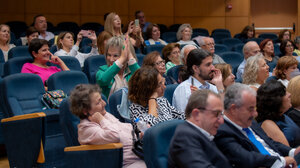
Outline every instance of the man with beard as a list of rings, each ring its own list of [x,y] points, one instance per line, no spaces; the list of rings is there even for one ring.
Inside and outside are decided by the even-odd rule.
[[[201,89],[208,89],[216,93],[223,93],[224,89],[221,72],[213,66],[212,61],[212,55],[205,51],[201,49],[194,49],[188,54],[186,62],[187,72],[189,78],[183,82],[175,89],[172,102],[174,107],[175,107],[180,111],[184,112],[189,98],[192,92]]]
[[[293,149],[278,142],[273,141],[272,139],[268,137],[256,121],[254,120],[257,115],[256,106],[256,93],[253,89],[246,85],[237,83],[228,87],[225,94],[224,103],[225,112],[224,113],[224,124],[220,126],[214,140],[219,148],[228,159],[234,167],[252,168],[257,167],[276,167],[280,168],[285,167],[290,167],[297,168],[297,163],[293,157],[299,153],[300,147]]]
[[[47,29],[47,21],[45,16],[43,15],[38,15],[34,17],[33,26],[38,30],[39,34],[39,39],[44,39],[48,41],[53,38],[54,38],[54,34],[51,32],[46,31]]]
[[[205,50],[211,54],[213,55],[213,65],[222,63],[226,63],[225,62],[219,55],[215,54],[215,43],[213,38],[209,37],[202,37],[204,38],[200,38],[198,42],[201,48]]]

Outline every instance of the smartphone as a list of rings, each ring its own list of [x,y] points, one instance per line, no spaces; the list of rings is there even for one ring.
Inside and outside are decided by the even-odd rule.
[[[91,31],[89,30],[81,30],[80,33],[81,33],[83,37],[87,37],[91,35]]]
[[[191,80],[192,86],[194,86],[194,79],[192,77]]]
[[[139,26],[139,19],[135,19],[135,26]]]

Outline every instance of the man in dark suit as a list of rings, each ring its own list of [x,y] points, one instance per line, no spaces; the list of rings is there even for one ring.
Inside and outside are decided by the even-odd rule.
[[[274,141],[268,137],[254,119],[257,115],[256,106],[256,92],[246,85],[237,83],[227,88],[225,95],[224,102],[225,111],[224,114],[224,124],[219,128],[214,140],[221,151],[223,152],[234,167],[252,168],[257,167],[297,167],[297,163],[293,157],[300,152],[300,148],[294,149]]]
[[[187,118],[186,122],[182,124],[177,127],[171,142],[169,150],[169,156],[168,161],[169,167],[185,168],[194,167],[215,167],[230,168],[231,166],[229,162],[223,154],[218,149],[213,141],[213,135],[215,135],[219,126],[224,122],[222,115],[223,107],[223,103],[221,99],[220,95],[208,90],[200,90],[193,93],[190,98],[187,105],[185,113]]]

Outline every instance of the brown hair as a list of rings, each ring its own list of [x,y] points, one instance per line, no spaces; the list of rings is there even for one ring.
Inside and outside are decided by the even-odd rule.
[[[32,27],[29,27],[26,31],[26,36],[28,37],[32,34],[37,32],[39,34],[38,30],[35,28],[31,26]]]
[[[56,43],[58,48],[58,49],[62,49],[63,47],[62,43],[60,41],[61,39],[62,41],[67,33],[68,33],[72,35],[72,36],[74,40],[74,34],[73,33],[68,31],[63,31],[65,32],[62,32],[58,35]]]
[[[169,62],[170,61],[168,57],[171,53],[173,49],[177,47],[178,48],[180,49],[180,45],[177,43],[170,43],[164,47],[162,51],[163,59],[167,62]]]
[[[282,42],[283,36],[285,32],[289,32],[289,36],[291,40],[291,32],[287,29],[285,29],[281,31],[280,30],[278,39],[281,43]]]
[[[289,82],[287,89],[288,92],[291,93],[291,103],[293,107],[299,107],[300,105],[300,95],[299,97],[300,91],[300,76],[295,76],[297,77],[292,78]]]
[[[159,26],[156,24],[149,24],[146,30],[146,35],[149,39],[152,38],[152,31],[153,27],[156,27],[160,30]]]
[[[100,93],[100,89],[98,85],[84,84],[79,84],[72,90],[69,101],[70,101],[70,107],[73,114],[77,116],[81,119],[83,119],[87,118],[87,115],[84,114],[85,111],[87,113],[91,108],[91,95],[96,92]]]
[[[148,105],[148,101],[150,97],[155,91],[159,85],[158,82],[158,77],[159,73],[157,69],[153,67],[149,66],[142,66],[141,68],[136,71],[130,79],[128,85],[129,88],[128,97],[133,103],[139,104],[145,107]]]
[[[113,36],[109,33],[110,32],[104,31],[100,33],[97,38],[98,51],[100,55],[101,54],[104,55],[105,53],[105,47],[104,43],[106,39],[107,40],[111,38]]]
[[[275,76],[280,79],[286,79],[286,74],[285,76],[284,71],[288,69],[290,67],[294,65],[298,65],[298,61],[292,56],[284,56],[280,58],[277,63],[275,71]]]
[[[264,53],[264,51],[263,50],[266,45],[269,41],[271,41],[274,47],[273,41],[270,39],[264,39],[259,45],[260,49],[263,55]],[[274,51],[271,56],[273,57],[274,55]]]
[[[156,51],[154,51],[150,53],[145,56],[143,60],[143,65],[141,66],[152,66],[152,68],[155,64],[156,58],[159,57],[160,57],[160,53]]]
[[[214,65],[215,67],[216,68],[220,70],[222,74],[223,82],[225,81],[227,77],[231,75],[230,70],[231,72],[232,68],[230,64],[222,63]]]
[[[241,35],[240,33],[241,37],[243,37],[247,39],[248,39],[248,34],[247,36],[248,32],[249,31],[253,31],[253,39],[255,36],[255,30],[253,26],[246,25],[248,26],[244,27],[244,28],[241,33]]]

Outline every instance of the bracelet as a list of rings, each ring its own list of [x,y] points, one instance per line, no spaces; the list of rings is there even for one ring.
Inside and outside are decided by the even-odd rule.
[[[158,98],[151,98],[150,96],[149,100],[153,99],[156,100]]]

